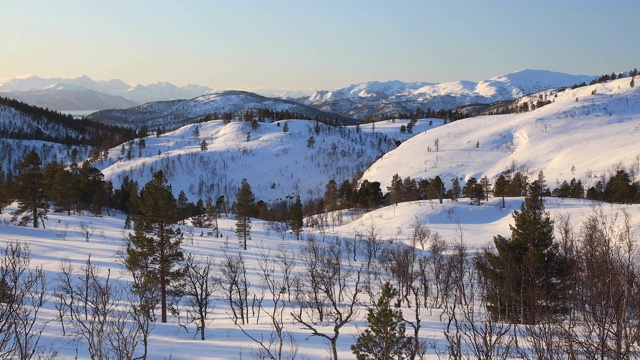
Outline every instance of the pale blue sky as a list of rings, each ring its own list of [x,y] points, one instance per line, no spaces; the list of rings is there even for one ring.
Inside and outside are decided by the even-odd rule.
[[[195,83],[219,89],[241,89],[256,88],[331,89],[359,82],[392,80],[441,82],[460,80],[477,81],[527,68],[593,75],[640,67],[640,49],[637,39],[640,34],[640,1],[548,0],[526,1],[504,0],[430,1],[388,0],[314,0],[145,1],[0,0],[0,81],[26,74],[48,77],[76,77],[85,74],[96,80],[120,79],[132,84],[168,81],[178,85]]]

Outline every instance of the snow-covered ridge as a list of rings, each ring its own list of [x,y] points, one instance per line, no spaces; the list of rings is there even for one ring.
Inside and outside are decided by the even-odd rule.
[[[580,179],[586,188],[592,186],[604,175],[607,179],[615,167],[623,166],[636,177],[640,176],[640,143],[636,142],[640,134],[640,89],[629,87],[630,78],[624,78],[615,81],[556,92],[548,91],[528,96],[520,100],[534,103],[541,96],[553,102],[533,111],[517,114],[485,116],[464,119],[418,134],[381,158],[365,172],[363,178],[372,181],[379,181],[384,189],[389,186],[392,176],[396,173],[403,177],[421,178],[428,179],[440,175],[448,186],[453,178],[465,180],[471,177],[479,179],[486,175],[491,181],[508,168],[526,172],[531,177],[535,177],[541,169],[545,174],[549,187],[556,188],[563,180]]]
[[[101,122],[126,126],[138,127],[142,125],[146,125],[151,128],[162,126],[169,128],[174,128],[198,121],[208,115],[225,113],[229,112],[234,113],[250,110],[268,109],[272,111],[288,111],[292,113],[299,113],[311,118],[319,117],[319,118],[343,120],[340,115],[326,113],[316,109],[288,100],[264,97],[253,93],[241,91],[223,91],[204,95],[188,100],[179,100],[149,103],[133,108],[118,110],[105,110],[89,115],[88,118]]]
[[[430,107],[435,110],[446,109],[452,109],[459,106],[480,103],[488,104],[499,101],[516,99],[524,95],[555,88],[567,87],[584,82],[589,83],[596,76],[582,75],[572,75],[542,70],[525,70],[501,76],[478,82],[466,81],[459,81],[440,83],[422,83],[418,82],[404,83],[399,81],[377,82],[371,82],[350,85],[342,88],[328,91],[319,91],[304,100],[304,103],[326,111],[341,113],[347,116],[363,118],[369,115],[380,115],[401,112],[406,113],[414,111],[418,106],[425,110]]]

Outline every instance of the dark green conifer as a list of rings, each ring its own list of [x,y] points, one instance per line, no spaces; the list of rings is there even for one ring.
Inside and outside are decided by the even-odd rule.
[[[167,322],[167,298],[172,284],[182,276],[182,269],[177,266],[183,259],[183,253],[181,247],[183,236],[179,228],[174,227],[178,220],[176,200],[163,172],[159,170],[153,174],[153,179],[142,188],[140,203],[140,216],[134,220],[134,234],[129,235],[129,241],[126,251],[125,264],[128,270],[144,280],[140,282],[139,287],[150,288],[159,287],[160,291],[161,314],[163,323]],[[133,289],[138,292],[141,289]]]
[[[251,238],[250,232],[251,226],[251,222],[250,217],[255,216],[255,196],[251,189],[247,179],[243,179],[241,185],[236,194],[236,201],[234,204],[234,208],[236,219],[236,233],[240,242],[243,246],[243,250],[247,250],[247,243]]]
[[[402,311],[399,309],[400,303],[399,299],[396,303],[392,303],[397,297],[397,290],[388,282],[383,285],[380,297],[377,301],[375,308],[369,308],[367,318],[368,328],[356,339],[356,344],[350,347],[358,360],[370,360],[368,359],[387,360],[406,359],[410,357],[413,338],[409,336],[405,335],[405,322],[403,318]]]
[[[297,195],[295,203],[291,207],[289,211],[289,225],[291,229],[296,235],[296,240],[299,240],[300,236],[303,226],[303,216],[301,200],[299,195]]]
[[[510,226],[512,234],[509,239],[498,235],[493,238],[497,252],[487,250],[479,259],[476,264],[480,273],[487,281],[487,309],[497,320],[528,324],[536,324],[542,319],[552,315],[564,312],[566,290],[564,281],[567,271],[566,261],[559,251],[558,244],[554,242],[554,226],[549,214],[545,212],[544,201],[541,195],[543,185],[537,179],[530,187],[530,194],[525,198],[520,211],[514,211],[513,217],[516,224]]]

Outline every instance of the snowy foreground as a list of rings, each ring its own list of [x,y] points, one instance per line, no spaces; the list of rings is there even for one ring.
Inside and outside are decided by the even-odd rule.
[[[222,218],[219,222],[223,237],[216,238],[206,233],[211,230],[182,226],[184,237],[183,250],[200,258],[213,257],[218,265],[226,254],[243,254],[246,264],[250,297],[266,295],[263,306],[269,308],[270,296],[261,285],[259,259],[274,259],[284,253],[297,257],[297,263],[293,270],[293,275],[305,271],[300,256],[308,235],[312,234],[325,245],[336,237],[346,241],[374,236],[381,242],[409,243],[414,228],[418,223],[441,235],[448,245],[461,240],[472,253],[490,244],[494,235],[510,236],[511,211],[519,208],[522,199],[507,199],[507,209],[501,209],[496,198],[480,206],[471,206],[464,198],[457,202],[446,201],[442,205],[434,201],[403,203],[363,214],[346,212],[327,215],[329,225],[321,229],[305,228],[301,240],[295,240],[294,234],[275,231],[272,225],[258,220],[253,221],[252,238],[247,251],[241,251],[235,233],[235,221],[231,218]],[[40,264],[46,272],[49,298],[39,316],[44,329],[41,345],[47,347],[51,344],[59,352],[58,359],[89,358],[87,345],[63,334],[56,308],[56,299],[52,296],[60,271],[60,261],[67,258],[76,270],[91,256],[92,264],[100,266],[102,276],[110,269],[111,277],[129,281],[128,277],[123,271],[117,255],[129,230],[124,230],[124,215],[94,217],[57,214],[49,214],[45,229],[19,227],[10,221],[11,207],[3,211],[0,232],[3,243],[19,241],[30,245],[32,265]],[[250,359],[258,348],[232,321],[228,304],[218,290],[206,332],[206,340],[200,341],[194,325],[180,326],[176,317],[170,317],[167,324],[157,323],[152,331],[149,347],[149,359]],[[297,358],[324,359],[329,356],[327,343],[319,337],[309,337],[310,333],[291,319],[290,311],[285,311],[284,331],[290,332],[299,346]],[[592,213],[594,204],[588,201],[547,198],[547,210],[555,220],[569,215],[577,230],[585,215]],[[443,350],[446,344],[443,334],[444,324],[441,320],[441,309],[423,311],[421,336],[434,344],[427,357],[437,358],[436,349]],[[354,343],[359,330],[365,327],[367,299],[363,297],[363,303],[354,322],[349,323],[341,330],[338,344],[339,358],[354,358],[349,346]],[[259,317],[251,315],[245,330],[256,338],[268,338],[271,327],[265,314]],[[602,210],[611,217],[623,208],[630,214],[636,240],[640,224],[640,205],[629,206],[602,204]],[[360,266],[365,262],[363,254],[357,254],[355,262],[345,259],[344,265]],[[427,256],[429,252],[420,250],[421,255]]]

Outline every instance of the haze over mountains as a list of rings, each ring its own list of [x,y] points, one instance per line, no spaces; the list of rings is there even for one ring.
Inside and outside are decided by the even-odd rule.
[[[210,92],[211,88],[199,85],[188,85],[179,87],[167,82],[162,82],[146,85],[130,85],[121,80],[115,79],[105,81],[101,80],[94,80],[85,75],[74,79],[58,78],[44,78],[33,76],[12,79],[0,84],[0,96],[10,97],[37,106],[60,111],[72,111],[128,108],[149,102],[182,99],[189,99]]]
[[[287,99],[315,109],[352,118],[361,119],[371,116],[413,112],[419,107],[423,110],[430,108],[434,110],[449,110],[463,105],[476,104],[488,104],[498,101],[513,100],[524,95],[552,88],[567,87],[584,82],[589,83],[596,76],[586,75],[573,75],[541,70],[524,70],[478,82],[466,81],[456,81],[441,83],[389,81],[375,81],[349,85],[338,89],[318,91],[309,96],[304,96],[298,91],[278,91],[276,97]],[[80,111],[131,108],[144,103],[181,99],[188,100],[212,92],[211,88],[199,85],[188,85],[180,87],[164,82],[147,85],[130,85],[121,80],[96,81],[84,75],[75,79],[31,77],[12,79],[0,85],[0,96],[10,97],[34,105],[61,111]],[[211,109],[211,112],[225,112],[221,109]],[[222,91],[218,94],[237,95]]]

